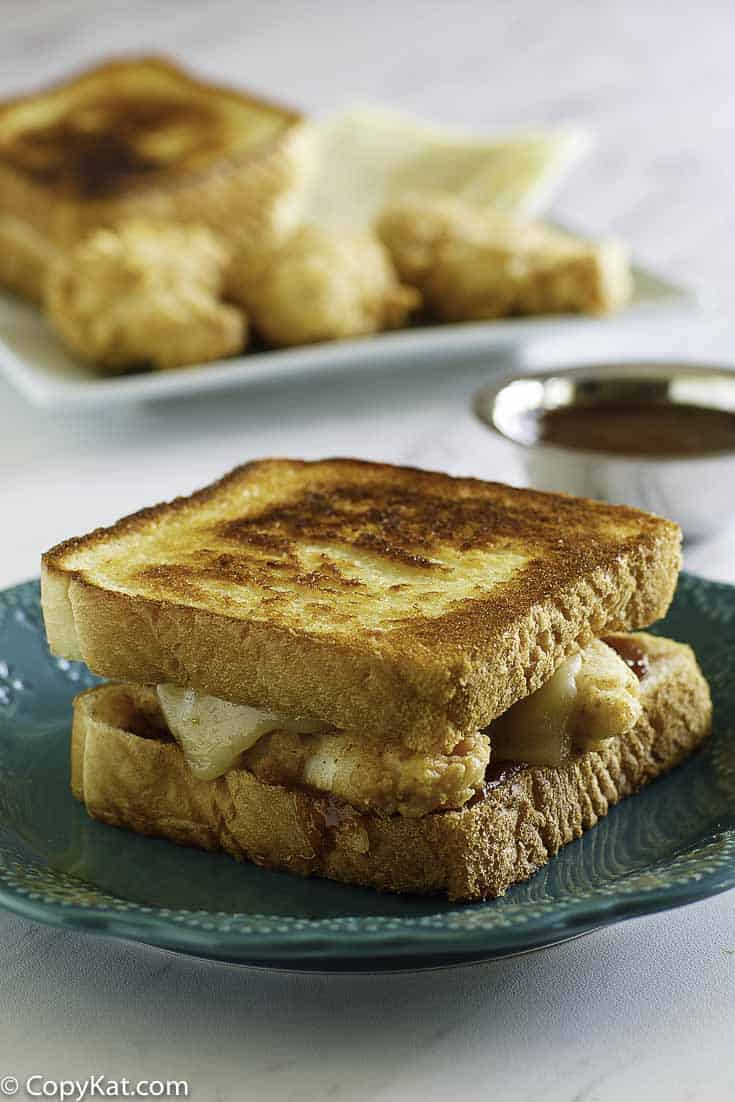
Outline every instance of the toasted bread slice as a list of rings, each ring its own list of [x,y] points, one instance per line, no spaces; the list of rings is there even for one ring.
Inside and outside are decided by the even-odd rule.
[[[245,465],[192,496],[141,511],[111,527],[58,545],[43,556],[42,599],[50,648],[68,658],[81,659],[103,676],[145,683],[175,682],[217,697],[289,715],[308,715],[340,728],[403,737],[408,747],[452,749],[466,732],[480,728],[548,680],[561,661],[597,635],[647,626],[667,611],[680,563],[680,532],[676,524],[630,509],[406,468],[336,458],[317,462],[266,460]]]
[[[405,893],[445,893],[453,900],[473,900],[498,896],[542,867],[561,847],[595,824],[614,804],[679,763],[709,733],[711,718],[709,690],[689,647],[642,634],[635,639],[650,657],[650,670],[641,683],[643,714],[634,730],[609,742],[604,750],[586,752],[555,768],[502,764],[489,773],[485,792],[461,810],[438,812],[417,818],[362,814],[345,804],[309,791],[266,784],[244,768],[236,768],[214,781],[198,780],[191,774],[180,750],[165,729],[154,692],[141,686],[109,684],[83,693],[75,699],[71,759],[71,789],[94,819],[209,850],[221,849],[238,859],[302,874]]]
[[[110,61],[49,89],[0,104],[0,219],[5,221],[5,249],[19,239],[21,251],[27,249],[28,235],[22,228],[27,223],[48,249],[64,248],[99,226],[113,226],[129,217],[202,223],[223,234],[271,237],[292,228],[300,216],[303,194],[315,161],[315,135],[298,113],[264,100],[197,80],[162,58],[144,57]],[[42,275],[29,287],[25,270],[14,286],[39,298]],[[36,241],[35,256],[44,256],[44,246]],[[0,265],[0,277],[10,264]]]

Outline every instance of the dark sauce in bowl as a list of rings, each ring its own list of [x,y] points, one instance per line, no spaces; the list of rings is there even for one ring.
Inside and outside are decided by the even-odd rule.
[[[701,456],[735,450],[735,411],[731,411],[686,404],[628,403],[611,401],[592,405],[576,405],[540,410],[531,415],[534,442],[551,444],[574,449],[642,456]]]

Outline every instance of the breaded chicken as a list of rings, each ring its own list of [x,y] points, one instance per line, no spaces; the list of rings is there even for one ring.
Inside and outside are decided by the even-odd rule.
[[[356,337],[402,326],[421,300],[417,291],[400,283],[387,252],[378,239],[371,233],[333,233],[311,225],[303,226],[268,254],[250,253],[242,247],[230,270],[228,292],[248,313],[256,330],[273,346],[288,346]]]
[[[243,764],[265,783],[288,786],[303,785],[345,800],[358,809],[385,814],[398,813],[407,816],[420,816],[435,810],[461,807],[482,787],[490,753],[490,741],[481,731],[467,737],[455,747],[451,754],[425,754],[413,752],[400,742],[377,743],[346,732],[300,735],[283,731],[275,731],[260,739],[243,756]]]
[[[49,321],[67,346],[78,356],[111,373],[146,364],[167,369],[218,359],[239,352],[246,342],[247,324],[242,311],[221,301],[229,252],[206,227],[129,221],[113,229],[98,229],[52,263],[46,275],[44,302]]]
[[[377,225],[377,232],[389,251],[401,279],[419,289],[428,308],[445,321],[483,320],[512,315],[569,312],[600,314],[612,312],[628,302],[633,291],[627,249],[617,241],[589,243],[541,223],[488,208],[479,208],[454,198],[419,196],[405,198],[385,209]]]
[[[583,650],[583,659],[576,681],[577,697],[571,729],[573,743],[578,750],[600,749],[606,740],[631,731],[641,717],[640,684],[635,673],[611,647],[601,640],[595,639]]]
[[[413,817],[441,809],[460,808],[483,786],[489,757],[557,765],[573,752],[600,748],[607,739],[625,734],[634,727],[641,713],[639,680],[615,651],[599,640],[593,640],[584,650],[568,659],[546,686],[522,700],[486,729],[465,737],[450,754],[414,752],[397,740],[366,739],[364,735],[331,730],[303,732],[275,730],[258,739],[241,757],[241,761],[261,782],[289,787],[303,785],[333,795],[362,810]]]
[[[559,766],[570,754],[601,748],[608,739],[625,734],[635,726],[641,716],[640,685],[635,674],[615,650],[596,638],[583,650],[567,659],[544,686],[519,702],[496,720],[487,730],[495,759],[521,760],[529,764]]]

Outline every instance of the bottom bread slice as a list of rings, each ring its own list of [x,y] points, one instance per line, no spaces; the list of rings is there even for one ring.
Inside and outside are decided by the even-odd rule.
[[[561,848],[598,822],[610,807],[681,762],[711,730],[710,692],[689,646],[639,634],[634,637],[650,657],[650,670],[641,683],[643,714],[634,731],[610,741],[603,750],[578,754],[559,767],[531,767],[502,763],[491,772],[484,791],[460,810],[437,812],[417,818],[364,814],[322,793],[264,784],[244,768],[235,768],[216,780],[206,781],[193,777],[179,748],[167,732],[154,690],[140,685],[110,683],[90,690],[75,698],[71,761],[71,788],[91,816],[108,824],[210,850],[223,850],[235,858],[278,869],[401,893],[444,893],[452,900],[476,900],[500,896],[513,884],[529,878]]]

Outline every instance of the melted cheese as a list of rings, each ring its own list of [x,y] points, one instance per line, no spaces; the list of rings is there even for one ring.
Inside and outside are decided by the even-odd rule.
[[[285,730],[301,734],[313,734],[323,730],[324,724],[310,719],[289,717],[229,702],[170,684],[160,684],[157,688],[159,702],[170,731],[178,743],[193,774],[200,779],[211,780],[227,772],[237,761],[241,753],[249,749],[263,736],[274,730]]]
[[[514,705],[488,728],[494,759],[519,760],[534,764],[558,765],[570,755],[572,747],[570,723],[577,697],[577,677],[582,665],[581,654],[576,654],[562,664],[548,682],[538,690]]]
[[[597,639],[583,651],[567,659],[545,685],[510,708],[487,728],[494,759],[558,766],[577,750],[599,749],[611,738],[627,733],[639,719],[641,712],[639,681],[617,653]],[[201,779],[213,779],[226,773],[260,738],[276,729],[311,736],[326,731],[324,723],[306,718],[295,718],[221,700],[170,684],[158,685],[158,698],[169,729],[180,746],[193,775]],[[304,782],[331,792],[345,749],[328,738],[313,746],[306,760]]]
[[[307,219],[335,229],[370,227],[383,205],[411,193],[454,195],[480,205],[490,204],[505,210],[538,213],[547,207],[570,168],[586,153],[590,145],[589,134],[577,128],[553,129],[483,135],[449,127],[440,127],[380,107],[358,106],[324,120],[318,125],[321,149],[320,164],[306,210]]]
[[[574,752],[601,749],[612,738],[625,734],[634,727],[641,715],[640,690],[638,680],[618,654],[599,640],[594,640],[585,650],[567,659],[544,686],[516,704],[487,728],[494,759],[520,761],[536,765],[559,766]]]

